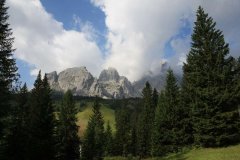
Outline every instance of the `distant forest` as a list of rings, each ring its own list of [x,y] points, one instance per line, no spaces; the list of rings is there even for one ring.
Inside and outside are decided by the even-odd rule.
[[[71,91],[67,91],[63,97],[53,97],[46,75],[42,77],[40,70],[32,90],[28,90],[26,84],[22,85],[19,81],[18,69],[13,54],[14,53],[12,31],[8,22],[8,8],[5,4],[5,0],[0,0],[0,7],[0,160],[101,160],[105,157],[111,157],[118,156],[142,159],[150,157],[161,157],[171,153],[176,153],[187,147],[223,147],[240,143],[240,58],[236,59],[229,54],[229,45],[225,42],[223,33],[216,28],[216,23],[200,6],[196,13],[196,19],[193,30],[191,48],[187,55],[187,59],[183,66],[183,78],[181,84],[178,83],[173,71],[169,68],[164,89],[159,92],[147,82],[142,92],[142,97],[134,99],[108,100],[103,100],[97,97],[89,98],[89,102],[94,100],[92,113],[85,131],[83,137],[79,138],[77,123],[75,102],[77,98],[72,95]],[[102,113],[100,111],[100,102],[108,103],[115,111],[116,123],[114,133],[108,122],[104,122]],[[60,101],[60,106],[56,107],[54,101]]]

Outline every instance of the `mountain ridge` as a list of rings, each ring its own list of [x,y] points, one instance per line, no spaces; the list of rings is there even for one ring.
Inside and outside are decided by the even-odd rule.
[[[93,76],[87,69],[88,68],[84,67],[78,67],[68,68],[58,73],[55,71],[46,74],[50,85],[51,89],[57,92],[63,93],[68,90],[72,91],[74,95],[81,96],[89,96],[91,97],[96,96],[101,97],[107,99],[117,99],[135,97],[141,97],[141,92],[146,82],[149,81],[153,88],[156,88],[157,90],[161,90],[165,84],[165,73],[162,72],[162,74],[152,76],[148,74],[141,79],[132,83],[128,79],[127,77],[119,75],[118,71],[114,68],[110,67],[107,69],[102,70],[98,78]]]

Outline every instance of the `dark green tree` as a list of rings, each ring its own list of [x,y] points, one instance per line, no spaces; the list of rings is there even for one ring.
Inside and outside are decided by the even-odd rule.
[[[152,96],[153,100],[152,99],[153,103],[153,105],[156,109],[157,108],[158,100],[158,95],[159,97],[158,92],[156,89],[157,88],[154,88]]]
[[[234,81],[235,73],[233,64],[234,60],[229,54],[229,48],[227,43],[226,45],[222,32],[215,28],[216,24],[211,17],[208,16],[200,6],[197,12],[197,20],[196,20],[192,36],[191,50],[187,56],[187,62],[183,65],[184,79],[183,91],[188,94],[188,98],[185,99],[187,107],[191,108],[192,112],[191,114],[193,118],[194,139],[196,144],[207,147],[216,146],[221,146],[236,143],[239,141],[239,116],[237,108],[239,101],[239,97],[237,97],[235,91],[236,81]]]
[[[80,157],[84,160],[92,160],[94,159],[101,160],[103,159],[104,149],[104,122],[103,117],[100,111],[100,105],[97,98],[96,99],[93,105],[93,114],[90,118],[87,128],[84,135],[83,141],[82,152],[82,157]]]
[[[145,87],[142,92],[143,98],[143,107],[139,116],[138,122],[137,137],[138,151],[138,155],[141,157],[145,157],[150,155],[151,151],[151,141],[152,129],[154,121],[154,116],[155,108],[153,104],[152,95],[152,88],[151,86],[147,81]]]
[[[28,92],[27,88],[26,83],[24,85],[17,94],[16,97],[16,102],[15,106],[11,109],[11,114],[9,117],[6,138],[6,146],[5,153],[6,159],[13,160],[24,160],[26,159],[26,155],[27,139],[28,139],[26,130],[28,129],[27,122],[28,108],[29,110],[28,103]]]
[[[159,96],[159,101],[156,111],[154,123],[152,134],[152,141],[151,152],[152,156],[161,156],[165,155],[168,151],[166,151],[165,147],[163,142],[167,142],[172,140],[171,139],[167,137],[170,135],[167,133],[165,128],[168,125],[166,120],[167,118],[167,114],[166,101],[165,96],[163,91],[162,91]]]
[[[34,87],[31,92],[30,103],[30,107],[28,119],[28,134],[29,140],[27,149],[28,153],[28,158],[26,159],[45,160],[50,160],[54,159],[55,155],[55,142],[54,137],[55,133],[54,130],[55,126],[54,113],[51,97],[51,92],[47,79],[46,75],[45,74],[43,81],[41,78],[41,72],[39,72],[39,73],[36,80],[34,84]]]
[[[108,120],[107,126],[105,132],[105,145],[104,143],[105,156],[111,156],[113,152],[113,138],[112,129],[109,123],[109,122]]]
[[[127,108],[127,100],[124,100],[120,109],[117,110],[115,114],[116,124],[116,131],[114,141],[114,154],[126,157],[129,153],[130,155],[131,145],[131,120],[130,122],[131,115],[130,110],[131,109]]]
[[[58,136],[57,134],[58,144],[58,159],[61,160],[76,160],[80,158],[79,151],[80,140],[77,134],[78,132],[78,127],[76,124],[77,121],[76,116],[76,112],[75,103],[73,99],[73,95],[69,89],[64,95],[61,107],[60,106],[59,119],[57,130]]]
[[[6,4],[5,0],[1,0],[0,3],[0,147],[2,148],[3,129],[4,130],[6,126],[3,124],[7,124],[7,122],[4,122],[9,114],[10,109],[11,105],[11,101],[13,100],[13,97],[11,97],[11,93],[13,89],[14,82],[16,82],[18,78],[17,69],[15,61],[12,54],[14,50],[12,47],[14,39],[12,36],[12,31],[10,27],[9,26],[8,19],[9,17],[7,13],[8,7],[6,7],[5,2]]]
[[[154,128],[152,140],[152,154],[155,156],[160,156],[170,152],[173,152],[178,150],[178,145],[181,138],[179,138],[181,129],[183,129],[178,125],[181,120],[179,116],[181,114],[179,106],[179,88],[177,84],[177,81],[174,75],[172,70],[169,69],[167,74],[165,90],[160,95],[158,107],[156,111]]]

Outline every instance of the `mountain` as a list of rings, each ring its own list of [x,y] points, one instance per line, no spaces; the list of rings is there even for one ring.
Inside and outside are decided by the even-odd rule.
[[[139,80],[132,83],[124,76],[120,76],[116,69],[112,68],[104,69],[100,74],[98,78],[94,77],[85,67],[76,67],[74,68],[70,68],[63,71],[58,74],[56,71],[47,74],[48,81],[52,89],[57,92],[63,93],[70,89],[75,95],[84,96],[98,96],[104,98],[118,98],[141,97],[141,93],[147,81],[152,85],[152,88],[156,88],[159,92],[165,86],[166,71],[161,72],[161,74],[155,75],[149,73]],[[177,79],[181,80],[180,76],[177,76]]]
[[[134,89],[130,81],[125,77],[118,74],[117,70],[113,68],[109,68],[102,71],[98,79],[92,76],[92,74],[85,68],[87,67],[76,67],[74,68],[70,68],[63,71],[58,74],[57,73],[56,71],[47,74],[47,77],[50,85],[53,90],[57,92],[65,92],[69,89],[75,94],[73,95],[88,96],[98,96],[104,98],[121,98],[136,97]]]

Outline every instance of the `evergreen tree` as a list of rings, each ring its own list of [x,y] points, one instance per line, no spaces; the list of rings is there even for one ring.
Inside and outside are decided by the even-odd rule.
[[[61,160],[74,160],[79,159],[80,155],[79,154],[79,139],[77,134],[78,132],[78,127],[76,124],[77,119],[76,118],[76,113],[75,104],[73,99],[73,95],[69,89],[64,95],[62,104],[60,108],[59,118],[58,129],[58,155],[58,159]]]
[[[167,142],[171,140],[167,137],[165,136],[169,136],[165,129],[168,124],[166,121],[167,118],[164,117],[167,115],[166,106],[166,102],[164,92],[162,91],[159,96],[159,102],[157,107],[156,110],[155,118],[154,123],[152,135],[152,141],[151,152],[152,156],[162,156],[166,154],[167,152],[168,151],[164,150],[166,148],[162,145],[166,145],[162,142]]]
[[[126,157],[129,153],[130,155],[131,145],[131,124],[130,118],[131,116],[129,108],[127,108],[127,102],[125,99],[120,109],[117,110],[115,114],[116,124],[116,131],[114,141],[114,145],[115,143],[114,149],[115,155],[118,155]]]
[[[28,92],[26,84],[26,82],[23,87],[22,87],[17,95],[16,100],[16,106],[13,107],[11,111],[11,115],[9,117],[9,121],[7,129],[8,133],[6,136],[6,148],[5,153],[6,159],[13,160],[25,160],[26,158],[26,151],[27,141],[28,137],[26,132],[28,127],[27,124],[27,120],[26,118],[28,114]]]
[[[154,121],[154,117],[155,107],[153,106],[152,95],[152,90],[151,86],[147,81],[145,87],[142,92],[143,96],[143,107],[141,112],[139,116],[137,139],[138,147],[138,155],[141,157],[145,157],[150,155],[151,149],[151,141],[152,129]]]
[[[15,50],[12,47],[13,41],[12,32],[9,26],[8,19],[9,17],[7,13],[8,7],[6,7],[5,2],[6,4],[5,0],[1,0],[0,3],[0,146],[1,148],[2,144],[3,131],[6,126],[3,125],[7,123],[5,122],[4,121],[7,116],[8,116],[9,112],[11,106],[10,103],[12,99],[11,94],[12,89],[13,91],[13,86],[14,82],[16,82],[18,78],[17,69],[16,65],[15,60],[12,53]]]
[[[155,108],[156,109],[158,102],[158,93],[156,89],[157,88],[154,88],[152,96],[153,100],[151,101],[153,101],[153,105]]]
[[[201,7],[199,7],[192,37],[192,46],[187,58],[187,62],[183,65],[184,79],[184,84],[183,89],[185,93],[188,93],[188,98],[185,99],[187,107],[191,108],[192,112],[195,144],[208,147],[228,145],[239,141],[239,117],[237,109],[239,98],[234,93],[236,85],[233,62],[235,60],[230,56],[228,56],[229,52],[228,44],[225,43],[223,35],[221,31],[215,28],[216,24],[211,17],[208,16]]]
[[[104,141],[103,143],[104,137],[104,121],[102,115],[100,111],[100,105],[97,98],[96,99],[93,106],[93,114],[90,118],[87,128],[84,135],[82,153],[82,159],[85,160],[92,160],[94,159],[101,160],[103,159],[104,147]]]
[[[159,104],[156,112],[154,128],[152,140],[152,153],[154,156],[158,156],[163,155],[167,153],[177,151],[180,139],[179,139],[181,127],[179,126],[179,122],[182,120],[178,117],[181,113],[179,109],[179,88],[177,84],[177,82],[172,70],[169,69],[167,74],[165,90],[161,93],[159,100]]]
[[[54,147],[55,149],[54,130],[55,124],[54,120],[53,107],[51,97],[51,92],[47,79],[46,75],[45,74],[43,81],[41,78],[41,72],[39,72],[39,73],[36,80],[34,84],[34,88],[32,89],[30,101],[31,103],[28,119],[28,124],[29,128],[28,131],[29,141],[27,149],[28,153],[28,158],[26,159],[45,160],[53,160],[55,156],[55,152]]]
[[[113,138],[111,126],[110,127],[109,121],[108,121],[105,133],[105,142],[104,147],[105,145],[104,149],[105,147],[105,156],[111,156],[113,151]]]

